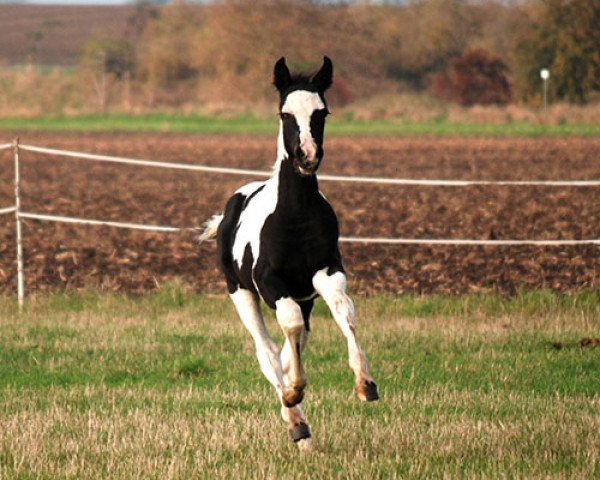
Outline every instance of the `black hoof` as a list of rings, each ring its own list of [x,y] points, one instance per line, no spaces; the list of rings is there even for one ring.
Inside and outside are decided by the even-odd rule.
[[[297,442],[303,439],[310,438],[311,434],[310,429],[308,425],[304,423],[300,423],[292,428],[290,431],[290,435],[293,441]]]
[[[356,390],[358,395],[361,400],[370,402],[378,400],[379,398],[377,387],[376,383],[372,381],[367,381],[362,385],[357,387]]]

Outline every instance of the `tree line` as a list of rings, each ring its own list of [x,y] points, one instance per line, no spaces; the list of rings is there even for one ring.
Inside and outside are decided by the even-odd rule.
[[[575,103],[587,103],[600,88],[600,0],[532,0],[516,2],[452,0],[414,0],[394,5],[362,3],[336,4],[298,0],[224,0],[207,5],[178,1],[160,7],[139,2],[122,39],[91,38],[83,48],[79,68],[101,103],[107,104],[111,89],[118,84],[129,102],[132,96],[147,105],[179,105],[190,102],[200,103],[216,99],[226,102],[260,100],[272,97],[272,89],[265,80],[270,74],[274,61],[284,54],[292,67],[298,70],[310,70],[320,64],[323,54],[332,57],[336,68],[335,85],[331,94],[333,102],[343,105],[365,96],[404,91],[425,91],[463,105],[517,102],[535,103],[540,101],[541,91],[540,69],[550,70],[549,95]]]

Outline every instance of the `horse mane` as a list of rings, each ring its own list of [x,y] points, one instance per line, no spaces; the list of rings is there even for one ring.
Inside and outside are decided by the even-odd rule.
[[[300,72],[290,72],[291,81],[289,87],[283,92],[284,96],[296,90],[304,90],[313,92],[317,92],[317,88],[311,83],[311,79],[313,78],[314,74],[308,74]]]
[[[291,74],[292,85],[294,86],[299,85],[306,85],[310,84],[310,81],[313,75],[309,75],[304,73],[295,73],[295,72]]]

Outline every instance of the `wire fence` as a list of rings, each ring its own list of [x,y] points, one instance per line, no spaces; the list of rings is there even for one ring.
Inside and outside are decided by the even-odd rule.
[[[330,175],[323,174],[318,177],[320,181],[325,181],[359,183],[368,183],[385,185],[444,186],[460,187],[471,186],[543,186],[566,187],[585,187],[600,186],[600,180],[532,180],[524,181],[502,180],[486,180],[418,179]],[[23,150],[57,156],[76,158],[94,161],[169,169],[248,176],[269,177],[273,175],[271,171],[222,167],[180,163],[176,163],[102,155],[54,149],[22,144],[19,149]]]
[[[0,215],[5,214],[7,214],[12,213],[16,211],[16,207],[12,206],[13,207],[1,208],[0,211]]]
[[[153,225],[97,219],[81,218],[21,211],[20,194],[20,152],[25,151],[47,155],[118,164],[231,175],[247,176],[270,177],[273,172],[260,170],[223,167],[182,163],[176,163],[94,154],[22,144],[17,139],[14,143],[0,144],[0,150],[14,149],[15,187],[15,205],[7,207],[0,208],[0,215],[15,213],[17,240],[17,274],[19,306],[23,305],[24,293],[22,235],[21,219],[99,226],[168,233],[199,230],[197,227],[184,227]],[[600,187],[600,180],[467,180],[445,179],[421,179],[328,175],[319,175],[319,181],[346,182],[406,186],[434,186],[457,187],[482,186],[533,186],[556,187]],[[427,239],[341,236],[339,241],[346,243],[393,245],[473,246],[565,246],[600,245],[600,239],[563,239],[547,240],[525,239]]]

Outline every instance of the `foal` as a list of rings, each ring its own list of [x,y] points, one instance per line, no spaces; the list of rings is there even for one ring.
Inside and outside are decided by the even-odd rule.
[[[216,215],[206,223],[201,240],[217,237],[220,266],[225,276],[230,296],[243,323],[253,337],[261,370],[275,389],[282,406],[281,412],[293,439],[301,449],[310,447],[311,432],[300,406],[307,383],[301,355],[308,339],[309,319],[315,297],[320,295],[328,305],[336,322],[347,340],[350,366],[356,377],[356,393],[362,401],[378,400],[377,387],[368,371],[367,360],[356,339],[354,306],[346,291],[346,279],[338,246],[339,229],[336,216],[330,204],[318,189],[316,174],[322,160],[325,119],[328,114],[324,93],[332,84],[333,66],[329,58],[325,57],[321,69],[311,77],[291,74],[283,57],[274,66],[274,84],[280,95],[280,124],[277,155],[272,177],[263,182],[254,182],[240,188],[228,201],[223,215]],[[259,297],[276,312],[277,320],[285,335],[284,347],[280,351],[268,334],[259,307]]]

